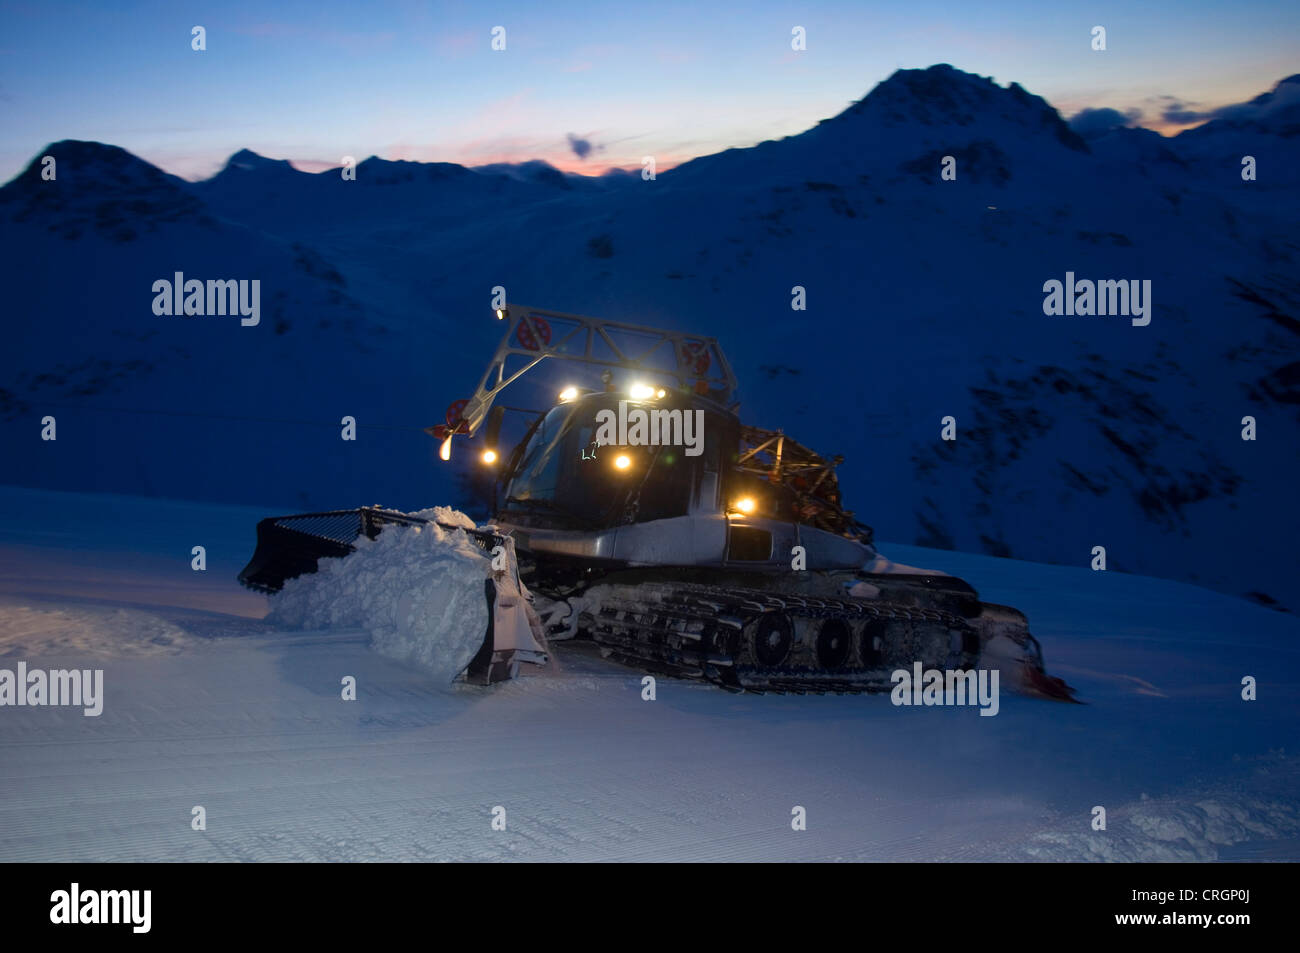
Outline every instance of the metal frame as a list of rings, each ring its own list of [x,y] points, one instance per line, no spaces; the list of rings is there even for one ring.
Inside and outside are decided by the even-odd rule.
[[[833,487],[837,488],[836,467],[844,459],[838,456],[828,460],[784,434],[781,430],[772,431],[742,424],[741,439],[751,446],[738,457],[736,466],[739,470],[768,476],[774,482],[784,482],[787,477],[816,475],[815,479],[808,488],[809,492],[815,492],[829,478]],[[771,464],[765,464],[757,455],[767,452],[772,458]]]
[[[735,470],[757,476],[774,485],[783,485],[792,493],[800,507],[808,507],[810,515],[797,522],[838,533],[870,537],[870,529],[855,519],[852,511],[846,510],[841,506],[836,468],[844,459],[838,455],[828,460],[784,434],[782,430],[768,430],[742,424],[741,435],[742,445],[747,445],[736,461]]]
[[[481,426],[499,393],[546,358],[667,375],[675,378],[682,389],[702,388],[725,405],[732,405],[737,391],[737,379],[718,342],[714,338],[518,305],[507,304],[498,314],[504,314],[507,328],[476,390],[455,422],[449,421],[444,432],[447,437],[458,433],[472,436]],[[682,346],[688,344],[703,346],[717,357],[717,365],[703,375],[694,374],[685,363]],[[647,337],[645,350],[634,353],[627,347],[620,347],[610,336],[610,331],[629,332]],[[540,319],[552,318],[577,325],[546,344]],[[675,371],[643,366],[643,362],[666,346],[671,347]],[[507,377],[505,366],[508,357],[523,356],[529,363]],[[516,342],[520,325],[526,326],[537,346],[529,349]],[[615,356],[612,360],[598,357],[592,352],[598,340]],[[560,351],[572,343],[580,344],[579,348]]]

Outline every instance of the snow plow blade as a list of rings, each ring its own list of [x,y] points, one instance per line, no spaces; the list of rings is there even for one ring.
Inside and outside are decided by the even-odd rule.
[[[268,594],[277,594],[288,580],[317,571],[320,558],[344,558],[355,551],[355,542],[363,536],[374,540],[386,526],[416,526],[434,523],[447,530],[461,530],[499,569],[485,567],[484,590],[488,605],[488,624],[483,643],[465,673],[468,682],[487,684],[516,676],[520,660],[545,663],[547,650],[528,593],[519,578],[513,539],[489,531],[469,529],[377,507],[269,517],[257,524],[257,543],[253,556],[237,578],[245,587]],[[504,563],[493,559],[504,555]]]
[[[353,543],[363,535],[370,539],[376,538],[385,525],[423,525],[433,521],[378,507],[363,507],[358,509],[329,511],[265,518],[258,523],[256,548],[248,564],[238,575],[239,581],[248,588],[270,594],[279,592],[287,580],[317,571],[319,558],[343,558],[354,551]],[[488,553],[501,542],[501,537],[483,531],[467,530],[467,535]],[[440,524],[446,529],[460,528],[447,524]]]

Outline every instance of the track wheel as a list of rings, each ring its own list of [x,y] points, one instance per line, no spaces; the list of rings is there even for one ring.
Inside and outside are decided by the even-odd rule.
[[[862,627],[859,639],[859,650],[862,667],[866,669],[878,668],[885,664],[885,640],[888,630],[888,623],[880,620],[872,620]]]
[[[789,655],[793,642],[793,625],[784,615],[776,613],[765,614],[758,622],[753,635],[753,647],[754,657],[761,666],[772,668],[779,667]]]
[[[830,619],[823,622],[818,632],[816,643],[816,652],[819,665],[825,670],[835,670],[843,668],[848,662],[852,644],[852,636],[848,625],[841,619]]]
[[[973,669],[977,665],[980,654],[980,641],[977,633],[968,628],[950,630],[951,651],[947,667],[964,671]]]

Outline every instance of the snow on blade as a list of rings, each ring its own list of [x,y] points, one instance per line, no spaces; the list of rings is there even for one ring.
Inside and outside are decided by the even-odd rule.
[[[491,564],[463,532],[430,525],[419,527],[387,526],[374,541],[362,537],[355,542],[356,552],[343,559],[321,559],[317,572],[287,581],[282,592],[273,597],[269,622],[298,629],[359,628],[370,634],[373,648],[387,657],[421,666],[443,684],[450,683],[464,670],[482,645],[489,621],[484,585]],[[473,529],[472,519],[450,508],[438,507],[416,514]]]
[[[477,528],[475,522],[466,514],[451,507],[439,506],[429,508],[417,511],[411,515],[443,524],[458,526],[467,530],[473,530]]]

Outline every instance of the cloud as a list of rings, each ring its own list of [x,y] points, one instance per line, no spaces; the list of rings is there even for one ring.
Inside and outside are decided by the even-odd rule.
[[[1122,112],[1112,108],[1085,108],[1073,116],[1069,121],[1069,125],[1072,130],[1085,139],[1096,138],[1114,129],[1134,125],[1142,118],[1142,110],[1131,108]]]
[[[1230,104],[1207,110],[1194,109],[1199,103],[1185,102],[1174,96],[1157,97],[1164,103],[1161,116],[1165,122],[1178,125],[1185,125],[1219,119],[1238,121],[1248,121],[1261,119],[1281,110],[1300,106],[1300,74],[1295,74],[1278,82],[1272,91],[1261,94],[1246,102]]]
[[[1202,121],[1213,118],[1212,111],[1204,112],[1194,108],[1200,104],[1193,102],[1184,102],[1173,96],[1160,97],[1164,102],[1161,112],[1161,120],[1166,123],[1178,125],[1185,125]]]
[[[585,159],[589,156],[593,149],[592,143],[588,140],[577,136],[572,133],[568,133],[567,137],[570,147],[576,156],[580,159]]]

